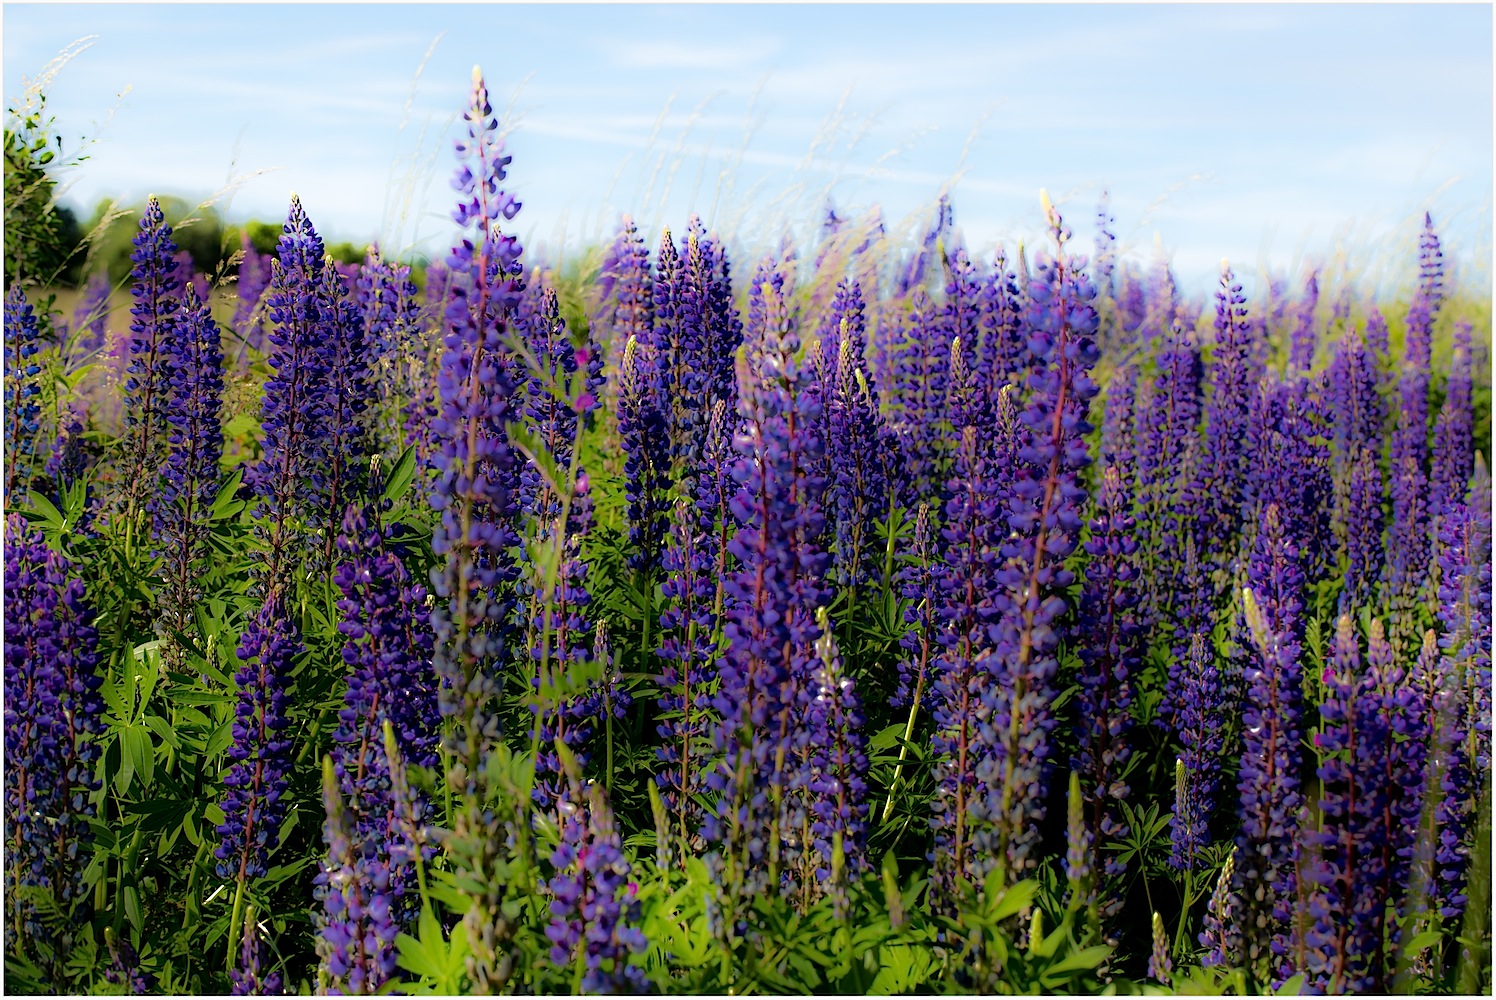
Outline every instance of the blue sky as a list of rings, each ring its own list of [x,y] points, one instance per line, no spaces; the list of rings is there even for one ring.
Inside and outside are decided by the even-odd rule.
[[[1039,188],[1047,187],[1084,246],[1091,245],[1098,194],[1107,187],[1126,252],[1143,262],[1166,257],[1193,291],[1209,288],[1223,256],[1248,274],[1266,265],[1297,274],[1306,261],[1345,265],[1383,283],[1405,277],[1423,210],[1432,210],[1465,287],[1490,289],[1492,209],[1492,8],[1488,5],[824,5],[172,5],[4,4],[4,92],[10,102],[62,47],[87,34],[98,38],[55,77],[47,98],[65,136],[96,136],[67,193],[86,213],[104,195],[137,199],[154,190],[206,198],[245,175],[226,207],[230,218],[280,219],[294,190],[324,234],[438,255],[450,240],[450,147],[474,63],[483,66],[497,109],[510,108],[511,185],[525,205],[516,222],[528,242],[555,253],[610,234],[621,211],[631,211],[650,232],[683,225],[691,211],[750,246],[810,234],[828,197],[845,213],[879,205],[891,228],[913,230],[945,186],[968,246],[981,251],[1040,232]]]

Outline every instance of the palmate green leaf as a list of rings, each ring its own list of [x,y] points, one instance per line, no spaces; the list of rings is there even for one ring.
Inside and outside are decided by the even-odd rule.
[[[934,966],[934,959],[928,949],[905,944],[884,945],[878,950],[879,970],[867,992],[871,995],[896,995],[919,991],[929,979]]]
[[[464,985],[468,949],[466,926],[460,922],[454,927],[450,941],[444,938],[440,923],[429,905],[422,910],[418,923],[419,938],[401,932],[396,939],[398,965],[423,980],[424,992],[440,995],[459,995]]]
[[[142,785],[147,789],[153,784],[155,765],[155,755],[148,728],[142,725],[130,725],[121,729],[120,736],[125,758],[130,764],[134,772],[140,776]],[[127,791],[130,781],[126,778],[122,792]]]
[[[67,520],[47,496],[32,489],[26,493],[29,509],[22,510],[23,514],[34,515],[28,519],[50,539],[67,530]]]

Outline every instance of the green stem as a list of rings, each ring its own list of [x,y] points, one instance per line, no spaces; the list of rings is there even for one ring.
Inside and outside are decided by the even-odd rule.
[[[1189,918],[1192,907],[1196,901],[1193,884],[1194,878],[1193,867],[1185,869],[1184,876],[1184,893],[1179,922],[1174,944],[1174,955],[1182,955],[1187,932]]]
[[[241,937],[242,930],[241,921],[246,886],[244,880],[240,879],[237,884],[229,929],[227,949],[227,969],[232,970],[236,968],[237,956],[242,944]]]

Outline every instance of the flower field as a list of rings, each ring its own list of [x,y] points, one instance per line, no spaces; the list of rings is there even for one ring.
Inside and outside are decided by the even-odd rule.
[[[477,72],[457,154],[452,254],[421,271],[372,251],[360,266],[335,263],[294,195],[275,254],[244,244],[217,274],[195,274],[154,198],[139,220],[128,282],[91,278],[68,311],[8,260],[4,321],[5,973],[11,993],[529,993],[1490,992],[1491,552],[1489,308],[1448,285],[1435,219],[1407,261],[1410,301],[1382,301],[1318,272],[1249,300],[1226,263],[1212,302],[1119,259],[1104,202],[1089,255],[1046,196],[1047,242],[980,259],[963,248],[944,200],[922,244],[895,246],[874,219],[827,217],[817,244],[751,260],[696,221],[647,235],[625,218],[611,246],[564,270],[533,260],[511,231],[519,209],[486,87]]]

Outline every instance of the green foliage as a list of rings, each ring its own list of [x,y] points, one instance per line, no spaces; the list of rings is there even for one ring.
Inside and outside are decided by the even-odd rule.
[[[26,94],[7,108],[4,130],[4,252],[6,280],[49,285],[61,279],[78,246],[82,234],[72,210],[55,203],[56,170],[63,162],[62,137],[55,131],[55,118],[45,116],[45,96]]]
[[[172,227],[174,240],[179,248],[190,255],[196,270],[211,276],[217,274],[232,248],[227,247],[223,222],[211,204],[192,204],[179,197],[164,195],[159,197],[167,224]],[[97,204],[87,224],[90,235],[89,261],[91,269],[105,269],[112,284],[119,285],[127,280],[133,266],[130,257],[132,245],[144,207],[144,202],[127,206],[105,199]]]

